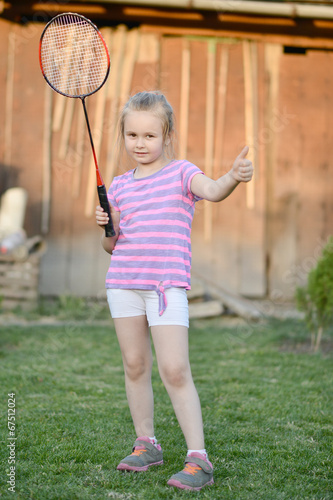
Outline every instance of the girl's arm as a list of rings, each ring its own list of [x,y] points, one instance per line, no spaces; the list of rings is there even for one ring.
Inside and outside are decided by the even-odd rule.
[[[215,181],[212,179],[204,175],[195,175],[191,182],[191,192],[195,195],[209,201],[217,202],[221,201],[230,195],[240,182],[248,182],[252,179],[253,173],[252,161],[246,159],[249,150],[250,149],[246,146],[237,157],[230,171]]]
[[[113,207],[110,204],[111,214],[112,220],[115,232],[116,232],[115,236],[111,237],[107,237],[103,234],[101,242],[104,249],[107,253],[112,254],[114,247],[119,235],[120,212],[115,211]],[[109,219],[107,213],[99,206],[97,205],[95,215],[96,213],[96,221],[98,225],[104,229],[104,227],[107,223]]]

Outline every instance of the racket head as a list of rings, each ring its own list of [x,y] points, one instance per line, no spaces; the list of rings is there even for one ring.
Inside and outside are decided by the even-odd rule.
[[[104,84],[108,77],[110,69],[110,58],[107,46],[98,28],[88,18],[76,13],[62,13],[51,19],[42,32],[39,45],[39,60],[42,73],[47,82],[53,90],[67,97],[75,97],[84,98],[98,91]]]

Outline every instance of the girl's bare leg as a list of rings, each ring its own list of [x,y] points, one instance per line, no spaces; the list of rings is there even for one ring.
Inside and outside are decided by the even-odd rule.
[[[138,316],[127,318],[115,318],[114,323],[122,355],[125,375],[125,383],[128,402],[134,425],[137,437],[144,436],[154,437],[154,411],[153,394],[151,382],[152,356],[150,338],[147,321],[145,316]]]
[[[198,395],[192,377],[189,359],[188,336],[188,329],[183,326],[153,326],[151,330],[153,340],[160,374],[162,380],[169,395],[179,423],[184,435],[188,449],[204,449],[204,439],[201,407]]]

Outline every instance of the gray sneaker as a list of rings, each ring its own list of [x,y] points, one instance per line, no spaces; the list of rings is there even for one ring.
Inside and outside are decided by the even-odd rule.
[[[147,436],[137,438],[134,444],[132,453],[122,460],[117,467],[118,470],[137,471],[147,471],[150,466],[155,465],[159,465],[163,464],[163,454],[160,444],[153,445]]]
[[[167,484],[181,489],[196,490],[201,490],[205,486],[214,484],[213,475],[213,465],[199,453],[193,452],[185,458],[185,468],[181,471],[171,477]]]

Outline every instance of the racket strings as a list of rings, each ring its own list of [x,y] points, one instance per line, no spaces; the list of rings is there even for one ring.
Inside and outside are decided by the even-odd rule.
[[[105,80],[109,66],[109,59],[107,50],[98,31],[91,25],[83,19],[75,16],[62,16],[49,26],[44,35],[41,46],[41,62],[44,75],[53,87],[59,92],[72,97],[88,95],[98,90]]]

